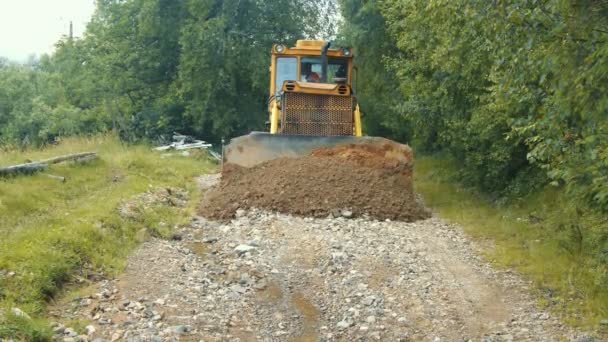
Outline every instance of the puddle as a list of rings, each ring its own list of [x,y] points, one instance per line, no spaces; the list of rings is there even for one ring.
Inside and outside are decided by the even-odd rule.
[[[302,316],[303,322],[302,335],[294,338],[293,342],[314,342],[319,340],[317,329],[319,317],[319,310],[300,292],[294,292],[291,298],[291,304],[299,311]]]
[[[289,298],[289,305],[299,313],[302,318],[302,332],[300,336],[297,336],[290,340],[294,342],[315,342],[320,340],[317,331],[320,314],[316,306],[311,302],[300,292],[296,290]],[[284,294],[281,287],[272,281],[266,288],[257,292],[258,298],[262,301],[278,304],[280,302],[284,300]]]
[[[191,242],[187,244],[187,247],[194,253],[199,256],[204,256],[208,251],[208,246],[205,244],[201,242]]]

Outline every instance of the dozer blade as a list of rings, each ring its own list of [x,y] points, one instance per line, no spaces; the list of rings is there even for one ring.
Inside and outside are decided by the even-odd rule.
[[[366,144],[380,146],[395,158],[408,163],[411,161],[411,150],[407,145],[403,145],[384,138],[376,137],[334,136],[309,136],[287,135],[272,134],[264,132],[253,132],[248,135],[242,136],[232,139],[230,143],[224,148],[224,162],[239,165],[245,167],[251,167],[269,160],[284,157],[296,157],[306,155],[316,148],[329,147],[345,144]]]

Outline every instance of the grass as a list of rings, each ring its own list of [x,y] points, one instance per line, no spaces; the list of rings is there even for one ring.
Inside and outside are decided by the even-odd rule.
[[[588,213],[584,215],[577,214],[571,201],[551,188],[501,205],[495,204],[472,190],[464,188],[454,181],[455,166],[449,162],[431,157],[421,157],[416,160],[415,175],[416,190],[422,194],[427,205],[433,208],[443,218],[461,224],[470,236],[488,242],[492,246],[485,249],[486,258],[500,267],[515,268],[533,282],[540,303],[547,306],[573,326],[600,331],[599,322],[608,317],[608,293],[605,280],[608,270],[606,264],[598,261],[595,242],[590,231],[581,233],[580,227],[589,227],[603,220],[599,215]]]
[[[0,166],[21,163],[26,159],[35,160],[64,154],[88,151],[98,151],[99,159],[82,165],[71,163],[53,165],[46,173],[67,177],[65,184],[42,173],[0,180],[0,273],[0,336],[31,340],[43,340],[49,337],[48,325],[44,320],[46,303],[76,276],[85,277],[88,272],[102,272],[107,275],[114,275],[123,269],[126,256],[138,244],[138,236],[144,229],[156,235],[168,235],[172,227],[187,220],[198,199],[194,177],[212,170],[215,166],[207,158],[174,156],[163,158],[147,146],[123,145],[112,135],[89,138],[69,138],[58,145],[41,150],[0,152]],[[138,216],[128,219],[121,218],[116,208],[119,204],[135,195],[159,187],[179,187],[189,191],[189,203],[186,208],[155,205],[142,209]],[[10,311],[16,306],[34,318],[15,317]]]

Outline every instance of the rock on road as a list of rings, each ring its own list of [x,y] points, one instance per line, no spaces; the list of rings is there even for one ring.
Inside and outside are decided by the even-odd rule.
[[[180,228],[171,240],[152,239],[144,243],[130,258],[125,273],[116,279],[97,284],[93,295],[74,306],[64,309],[65,314],[92,322],[86,341],[113,341],[374,341],[532,341],[587,340],[591,337],[573,331],[536,306],[527,282],[510,270],[495,270],[480,257],[477,246],[467,238],[460,227],[436,218],[410,223],[345,218],[311,219],[253,210],[237,212],[237,218],[228,223],[218,223],[195,216],[190,225]],[[55,339],[66,338],[60,332]]]

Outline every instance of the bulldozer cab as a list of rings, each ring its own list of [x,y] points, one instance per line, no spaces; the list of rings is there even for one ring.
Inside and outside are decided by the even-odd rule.
[[[351,87],[353,64],[352,51],[348,48],[330,48],[330,44],[323,41],[307,40],[298,40],[295,47],[290,48],[282,44],[276,44],[272,47],[270,73],[270,95],[268,109],[271,134],[314,136],[362,136],[359,109]]]

